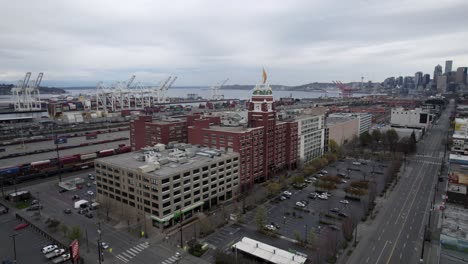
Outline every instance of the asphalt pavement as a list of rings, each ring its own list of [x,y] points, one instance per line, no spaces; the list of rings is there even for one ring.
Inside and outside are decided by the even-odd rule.
[[[440,125],[434,126],[418,144],[418,149],[416,154],[408,157],[406,166],[398,183],[384,203],[372,226],[367,233],[358,235],[360,242],[347,262],[359,264],[366,263],[420,263],[424,231],[429,213],[432,195],[438,177],[438,173],[444,153],[444,147],[441,142],[446,135],[449,111],[445,111],[439,121]]]

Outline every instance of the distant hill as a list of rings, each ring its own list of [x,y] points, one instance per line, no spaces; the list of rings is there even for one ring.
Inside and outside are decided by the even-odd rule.
[[[61,88],[49,87],[39,87],[39,89],[40,93],[49,94],[62,94],[67,92],[65,90]],[[12,95],[11,90],[14,86],[15,85],[9,84],[0,84],[0,95]]]

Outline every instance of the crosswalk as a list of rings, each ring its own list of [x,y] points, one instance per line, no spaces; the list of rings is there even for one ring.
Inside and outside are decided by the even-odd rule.
[[[162,264],[171,264],[177,262],[179,258],[179,256],[180,255],[176,254],[174,255],[163,261],[162,260]]]
[[[126,251],[122,252],[116,256],[116,258],[125,263],[127,263],[133,258],[144,250],[149,247],[149,243],[147,242],[145,242],[128,249]]]

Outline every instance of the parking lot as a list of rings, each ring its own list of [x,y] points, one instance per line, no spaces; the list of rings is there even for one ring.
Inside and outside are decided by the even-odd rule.
[[[17,259],[17,263],[50,263],[41,252],[42,248],[50,243],[50,241],[29,227],[27,227],[17,231],[14,230],[16,226],[22,223],[14,217],[13,213],[8,213],[0,215],[0,233],[3,234],[3,238],[0,243],[0,261],[6,260],[10,260],[13,262],[14,257],[13,240],[12,235],[16,234],[15,238]]]
[[[309,194],[314,193],[316,190],[313,183],[308,184],[305,188],[299,189],[289,188],[288,191],[292,193],[289,199],[281,201],[277,199],[266,205],[267,213],[267,224],[272,224],[278,227],[275,231],[278,234],[291,239],[295,239],[298,234],[302,240],[307,236],[312,228],[315,232],[315,240],[318,244],[325,234],[330,232],[324,232],[325,228],[331,230],[330,225],[319,224],[320,220],[330,223],[338,229],[333,227],[332,231],[337,232],[340,241],[343,240],[341,228],[343,216],[351,217],[352,219],[359,220],[362,218],[366,211],[365,201],[359,201],[347,199],[349,203],[339,202],[346,199],[344,189],[351,181],[365,179],[375,182],[377,194],[383,190],[385,185],[384,174],[387,165],[381,162],[362,161],[359,165],[354,165],[357,161],[349,159],[336,162],[324,168],[328,175],[337,175],[339,172],[344,174],[346,183],[337,184],[337,189],[330,191],[331,195],[327,200],[323,200],[318,197],[314,199],[309,198]],[[251,214],[249,219],[245,221],[255,226],[255,214]],[[305,207],[299,208],[296,203],[304,200],[306,203]],[[327,217],[326,214],[334,216],[334,218]],[[341,217],[337,212],[344,213]]]

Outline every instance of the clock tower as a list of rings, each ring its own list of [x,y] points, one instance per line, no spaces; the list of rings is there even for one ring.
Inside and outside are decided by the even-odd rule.
[[[263,70],[263,82],[255,86],[252,92],[248,110],[248,123],[249,127],[263,127],[264,135],[263,139],[264,153],[264,168],[266,179],[258,179],[261,180],[266,180],[273,175],[276,169],[275,166],[275,144],[276,112],[274,104],[274,99],[270,85],[266,83],[267,76],[265,70]]]

